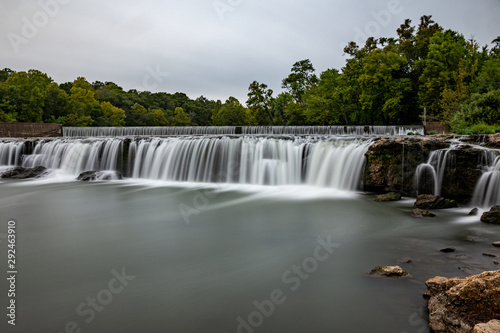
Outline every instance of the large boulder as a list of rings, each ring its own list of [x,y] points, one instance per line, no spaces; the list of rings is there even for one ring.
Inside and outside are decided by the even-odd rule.
[[[5,171],[0,175],[0,178],[13,179],[24,179],[37,178],[41,177],[46,174],[47,174],[47,168],[42,166],[37,166],[33,168],[17,167],[12,168]]]
[[[383,202],[396,201],[401,200],[402,196],[401,197],[401,193],[395,192],[390,192],[386,194],[381,194],[377,196],[374,200],[374,201],[379,202]]]
[[[500,224],[500,206],[493,206],[488,212],[484,212],[481,217],[481,221],[486,223],[499,224]]]
[[[486,323],[493,319],[500,318],[500,270],[467,277],[459,277],[455,278],[435,277],[426,281],[428,291],[425,295],[428,299],[429,321],[429,325],[432,330],[437,333],[471,333],[476,325],[482,323]]]
[[[446,199],[439,196],[432,195],[428,194],[422,194],[418,196],[414,205],[416,208],[425,209],[441,209],[454,208],[458,207],[456,202],[453,200]]]

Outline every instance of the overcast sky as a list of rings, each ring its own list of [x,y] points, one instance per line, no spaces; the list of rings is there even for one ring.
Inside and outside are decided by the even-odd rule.
[[[432,15],[434,20],[445,28],[458,31],[468,38],[473,37],[482,45],[487,45],[500,34],[500,0],[384,0],[362,1],[318,0],[314,1],[276,0],[194,0],[187,1],[155,0],[131,1],[127,0],[0,0],[0,67],[22,72],[32,68],[43,71],[59,83],[71,81],[82,75],[89,81],[112,81],[127,90],[131,89],[170,92],[183,92],[193,99],[201,95],[216,100],[235,96],[244,104],[249,84],[255,80],[265,83],[277,93],[281,91],[281,80],[289,74],[294,62],[307,58],[311,60],[318,74],[329,68],[341,68],[346,61],[342,49],[351,39],[361,43],[367,37],[396,36],[395,30],[409,17],[416,26],[421,15]]]

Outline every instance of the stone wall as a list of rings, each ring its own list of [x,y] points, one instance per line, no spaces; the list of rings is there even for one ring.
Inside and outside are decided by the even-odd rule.
[[[62,136],[62,124],[32,123],[0,123],[0,137],[6,138],[6,137],[10,138],[39,137],[57,137]]]

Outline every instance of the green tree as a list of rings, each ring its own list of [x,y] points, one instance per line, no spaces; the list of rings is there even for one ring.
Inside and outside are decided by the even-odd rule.
[[[184,110],[182,107],[178,107],[174,109],[173,125],[176,126],[190,126],[191,124],[191,120],[189,116]]]
[[[109,102],[101,102],[101,107],[103,114],[103,126],[120,127],[125,125],[125,121],[126,115],[124,110],[120,108],[114,106]]]
[[[48,88],[43,108],[43,122],[55,122],[57,118],[66,116],[70,112],[69,107],[69,96],[64,90],[60,89],[57,83],[51,83]]]
[[[292,72],[288,77],[282,80],[282,88],[286,89],[293,97],[296,103],[301,103],[303,102],[302,98],[307,90],[318,82],[318,77],[314,74],[315,70],[310,60],[306,59],[297,62],[293,65],[291,70]]]
[[[43,121],[43,110],[48,88],[52,80],[47,74],[32,69],[27,72],[17,72],[9,76],[5,82],[6,87],[12,87],[10,91],[15,93],[15,96],[9,93],[7,98],[11,98],[10,103],[13,109],[13,112],[17,113],[17,121],[24,122],[29,122],[38,123]]]
[[[261,84],[257,81],[253,81],[250,85],[248,89],[248,98],[246,103],[250,117],[250,122],[255,125],[264,126],[273,125],[273,118],[271,113],[269,104],[272,97],[273,91],[268,88],[266,84]]]
[[[220,104],[215,106],[212,118],[212,122],[214,126],[242,126],[248,124],[247,119],[247,115],[245,109],[236,98],[231,96],[226,101],[224,104]]]

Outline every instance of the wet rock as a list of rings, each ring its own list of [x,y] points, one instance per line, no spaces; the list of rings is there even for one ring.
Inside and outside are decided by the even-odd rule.
[[[437,216],[427,210],[416,208],[409,214],[413,217],[418,218],[431,218]]]
[[[390,193],[378,195],[374,200],[374,201],[379,202],[385,202],[396,201],[401,200],[402,196],[401,197],[401,193],[395,192],[388,192]]]
[[[488,212],[484,212],[481,217],[481,221],[487,223],[496,224],[500,224],[500,206],[493,206]]]
[[[458,207],[456,201],[447,199],[441,197],[428,194],[422,194],[418,196],[414,205],[416,208],[425,209],[441,209],[454,208]]]
[[[468,214],[468,216],[477,216],[479,212],[478,208],[473,208]]]
[[[43,176],[43,175],[47,174],[47,168],[46,168],[42,166],[37,166],[33,168],[16,167],[8,170],[4,172],[0,175],[0,178],[13,179],[23,179],[38,178]]]
[[[483,323],[475,325],[473,333],[496,333],[500,332],[500,320],[494,319],[487,323]]]
[[[492,262],[496,265],[499,265],[499,262],[495,260],[495,261]]]
[[[411,263],[414,261],[411,258],[407,257],[403,257],[401,258],[397,261],[397,262],[401,264],[406,264]]]
[[[500,241],[496,241],[498,242],[493,242],[492,245],[496,247],[500,247]]]
[[[81,173],[77,178],[77,180],[84,181],[103,181],[116,180],[120,180],[122,179],[122,175],[118,172],[112,171],[88,171]]]
[[[409,276],[409,273],[407,272],[399,266],[377,266],[368,274],[375,276],[387,277],[392,278],[398,278],[405,277]]]
[[[482,253],[483,256],[491,257],[495,257],[497,256],[492,254],[486,253]]]
[[[499,271],[487,272],[478,275],[467,277],[448,278],[442,277],[435,277],[426,281],[428,291],[425,295],[428,300],[427,304],[429,312],[429,325],[432,330],[437,333],[460,332],[472,332],[475,325],[488,322],[493,318],[499,318],[500,314],[500,269]]]
[[[450,253],[455,252],[455,249],[453,248],[444,248],[440,250],[441,252],[446,253]]]

